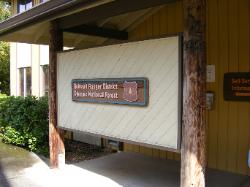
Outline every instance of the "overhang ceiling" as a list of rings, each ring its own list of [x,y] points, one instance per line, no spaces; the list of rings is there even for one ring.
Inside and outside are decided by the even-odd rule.
[[[82,0],[81,1],[77,0],[69,1],[71,0],[63,0],[64,3],[68,2],[66,9],[61,5],[60,11],[55,11],[60,7],[56,6],[56,1],[63,1],[61,0],[53,0],[39,5],[23,13],[13,17],[4,22],[0,23],[0,41],[19,42],[37,44],[49,44],[49,24],[51,20],[57,19],[60,23],[60,27],[63,32],[65,46],[78,48],[83,47],[88,47],[102,44],[108,40],[108,39],[113,37],[112,33],[117,34],[123,34],[132,29],[167,3],[174,1],[172,0],[139,0],[135,1],[129,0],[98,0],[94,1]],[[104,29],[104,33],[111,32],[111,35],[103,35],[98,32],[91,33],[94,29],[92,27],[97,28],[97,31],[101,29],[101,33]],[[89,32],[85,32],[81,29],[77,30],[78,27],[84,24],[84,30],[86,26],[91,28]],[[69,4],[75,3],[72,9],[69,8]],[[77,2],[79,3],[78,8],[76,8]],[[41,11],[46,9],[47,13]],[[54,7],[52,6],[52,2],[54,2]],[[40,17],[38,16],[40,11]],[[78,31],[83,31],[82,33]]]

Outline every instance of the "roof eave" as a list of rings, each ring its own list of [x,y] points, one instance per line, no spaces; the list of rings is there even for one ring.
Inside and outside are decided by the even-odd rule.
[[[22,13],[16,15],[0,23],[0,36],[2,36],[23,28],[33,24],[34,22],[38,23],[42,22],[46,20],[50,20],[58,18],[66,15],[70,13],[71,12],[75,12],[95,7],[106,3],[114,1],[112,0],[55,0],[51,1],[48,1],[37,6],[35,6],[31,9]]]

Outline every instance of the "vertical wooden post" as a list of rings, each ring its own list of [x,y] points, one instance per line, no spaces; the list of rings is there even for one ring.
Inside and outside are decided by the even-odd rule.
[[[184,69],[184,89],[183,123],[182,141],[181,160],[181,187],[205,187],[205,173],[206,161],[205,156],[206,152],[205,143],[206,138],[205,135],[205,107],[206,73],[205,37],[206,17],[206,0],[183,0],[184,12]]]
[[[57,51],[59,51],[63,49],[63,37],[62,33],[59,28],[58,22],[56,21],[52,21],[50,22],[49,39],[49,90],[49,135],[50,157],[50,163],[52,168],[58,167],[58,158],[59,154],[64,157],[65,153],[63,135],[62,131],[61,131],[57,127]]]

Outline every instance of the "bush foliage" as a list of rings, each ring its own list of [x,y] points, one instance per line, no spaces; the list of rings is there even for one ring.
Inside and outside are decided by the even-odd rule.
[[[45,154],[48,153],[48,101],[46,97],[43,97],[39,99],[30,95],[29,97],[9,97],[0,99],[0,129],[2,134],[2,138],[4,142],[27,148],[27,149]]]
[[[0,93],[4,93],[8,95],[9,95],[10,89],[9,87],[10,83],[10,55],[9,43],[4,42],[0,42]],[[4,1],[0,1],[0,21],[6,20],[9,16],[10,18],[10,7],[8,3]]]
[[[0,92],[0,99],[5,98],[8,96],[5,94],[1,94]]]

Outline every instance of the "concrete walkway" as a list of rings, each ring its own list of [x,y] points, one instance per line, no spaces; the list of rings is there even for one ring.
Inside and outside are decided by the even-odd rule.
[[[179,187],[179,176],[180,166],[178,162],[166,160],[157,159],[133,153],[119,153],[106,156],[96,159],[82,162],[72,165],[66,165],[60,169],[49,169],[48,165],[36,155],[19,148],[0,143],[0,187],[53,187],[57,186],[66,187],[72,186],[76,187],[80,186],[89,187],[161,187]],[[230,173],[213,170],[208,170],[207,183],[207,187],[250,187],[250,178],[243,175],[237,175]]]

